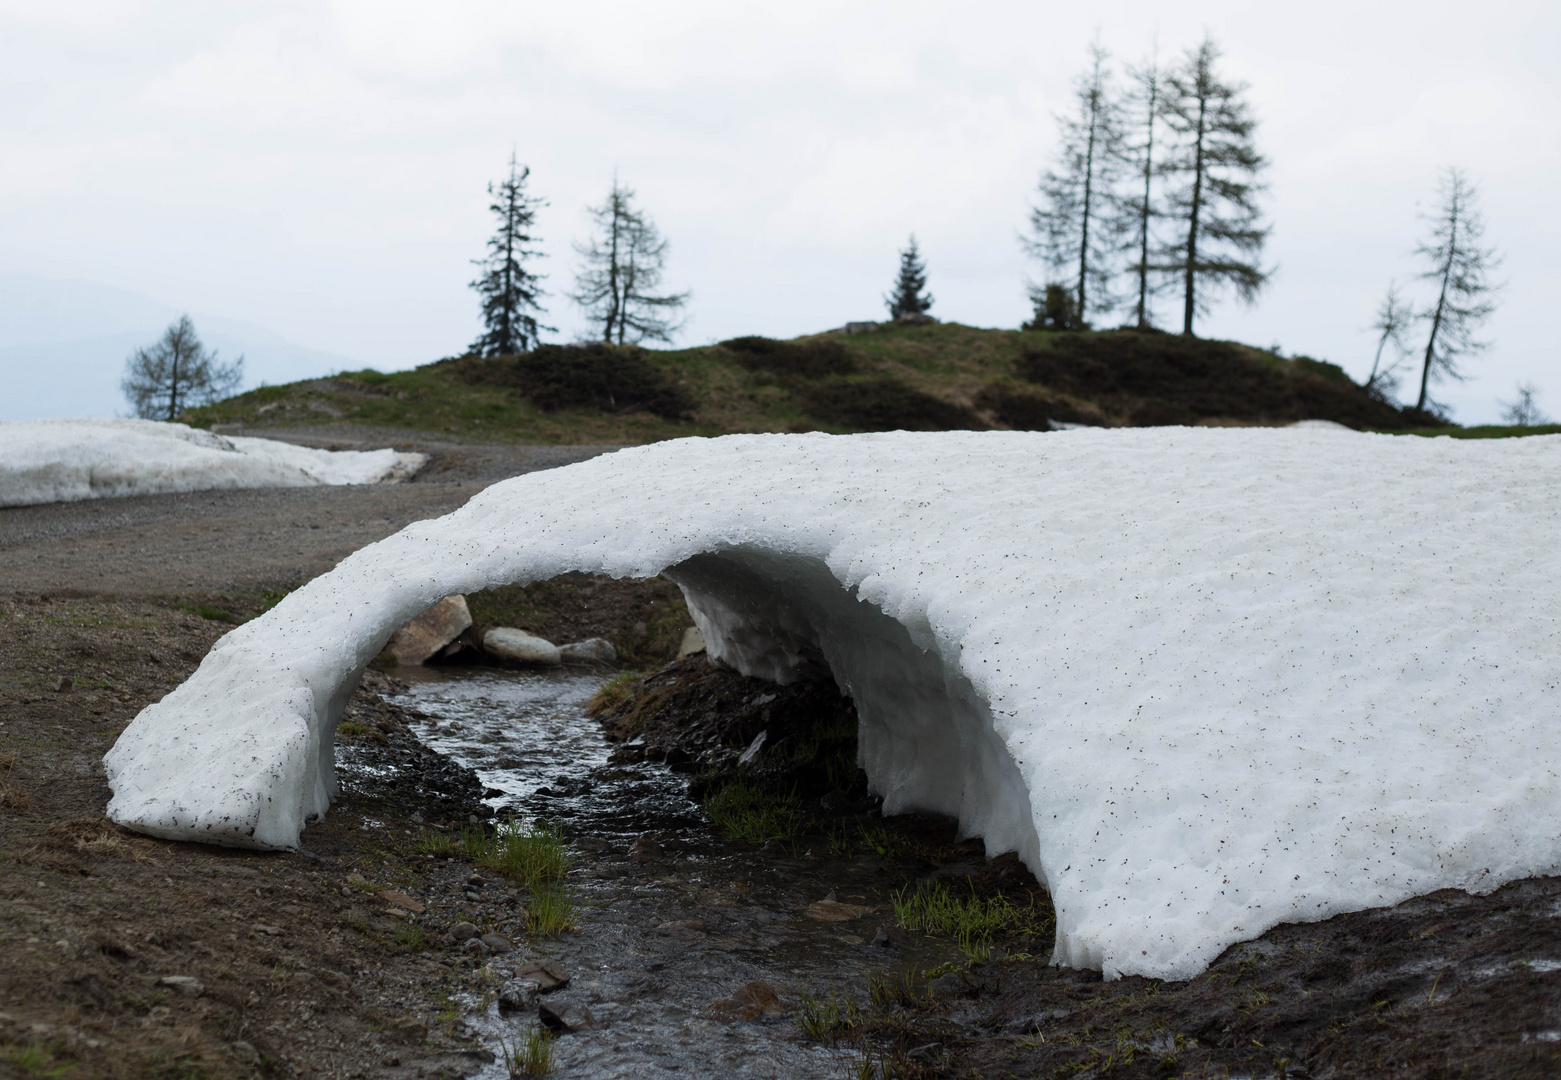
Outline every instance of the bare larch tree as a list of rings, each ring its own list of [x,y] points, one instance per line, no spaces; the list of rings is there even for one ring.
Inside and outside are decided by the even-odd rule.
[[[144,419],[174,421],[189,407],[207,404],[227,396],[238,388],[243,378],[243,356],[230,363],[220,362],[216,351],[206,352],[188,315],[181,315],[156,344],[138,349],[129,357],[121,388],[137,416]]]
[[[487,244],[488,257],[472,262],[483,270],[481,277],[469,284],[480,295],[485,332],[471,345],[470,352],[487,357],[525,352],[538,344],[540,331],[554,329],[540,325],[535,313],[541,313],[542,277],[527,270],[526,263],[542,254],[529,246],[537,241],[533,233],[536,208],[546,205],[544,200],[526,195],[529,167],[519,165],[512,153],[507,177],[497,184],[488,184],[488,194],[494,199],[489,208],[499,221],[497,230]]]
[[[908,247],[899,253],[900,260],[898,273],[893,289],[884,298],[892,320],[911,319],[926,315],[932,307],[933,297],[925,291],[927,284],[926,267],[920,256],[915,237],[913,233],[909,238]]]
[[[1107,53],[1097,44],[1091,46],[1089,69],[1075,83],[1073,113],[1057,116],[1060,132],[1057,167],[1046,172],[1039,183],[1040,205],[1031,208],[1031,235],[1020,237],[1026,252],[1046,263],[1055,281],[1059,278],[1071,286],[1080,320],[1115,307],[1109,288],[1116,246],[1112,230],[1119,217],[1114,208],[1114,190],[1120,171],[1121,118],[1107,66]],[[1038,306],[1044,302],[1044,289],[1031,288],[1031,296]]]
[[[649,340],[669,342],[682,323],[674,316],[688,302],[691,292],[658,294],[670,244],[660,236],[650,218],[633,206],[635,192],[615,179],[606,202],[587,211],[595,226],[595,235],[574,248],[583,261],[571,297],[584,308],[602,342],[619,345]]]
[[[1495,249],[1480,246],[1485,231],[1478,205],[1476,189],[1458,168],[1445,168],[1439,182],[1440,207],[1428,220],[1431,235],[1417,246],[1416,253],[1428,266],[1420,277],[1435,284],[1438,299],[1423,315],[1429,326],[1416,409],[1426,409],[1431,381],[1446,378],[1460,381],[1465,377],[1458,366],[1459,358],[1483,351],[1488,344],[1474,340],[1475,332],[1494,310],[1494,296],[1501,286],[1488,281],[1488,274],[1501,264]]]
[[[1169,266],[1181,276],[1183,295],[1183,333],[1193,335],[1196,315],[1208,309],[1208,295],[1214,288],[1230,284],[1244,302],[1253,302],[1270,275],[1258,265],[1269,230],[1261,221],[1255,198],[1265,190],[1257,178],[1267,163],[1252,141],[1256,125],[1244,96],[1246,85],[1223,82],[1214,69],[1220,53],[1213,41],[1207,38],[1165,77],[1163,117],[1175,141],[1165,162],[1165,174],[1181,181],[1168,195],[1168,215],[1178,221],[1179,240],[1168,248]]]
[[[1516,387],[1516,398],[1510,402],[1501,402],[1503,419],[1509,424],[1528,427],[1551,423],[1550,418],[1540,411],[1537,400],[1541,390],[1531,382],[1520,382]]]
[[[1144,64],[1128,67],[1129,88],[1124,103],[1124,133],[1122,152],[1130,178],[1138,190],[1120,200],[1120,230],[1127,240],[1133,257],[1126,269],[1133,277],[1136,291],[1135,314],[1137,326],[1142,329],[1151,326],[1150,299],[1156,289],[1158,247],[1153,236],[1153,222],[1161,212],[1153,196],[1153,183],[1159,163],[1155,155],[1155,138],[1163,107],[1163,74],[1155,51]]]
[[[1410,351],[1404,336],[1415,319],[1415,313],[1411,304],[1405,300],[1396,282],[1391,282],[1376,314],[1371,328],[1380,334],[1371,372],[1364,386],[1367,392],[1380,399],[1387,400],[1398,388],[1397,371]],[[1385,350],[1390,343],[1394,348],[1394,353],[1386,366],[1382,363]]]

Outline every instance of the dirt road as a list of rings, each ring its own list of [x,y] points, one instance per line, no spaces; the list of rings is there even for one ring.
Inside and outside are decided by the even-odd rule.
[[[0,509],[0,597],[139,597],[225,593],[272,587],[292,588],[324,572],[350,553],[415,521],[449,513],[491,482],[583,460],[617,448],[596,446],[539,447],[432,442],[393,432],[370,433],[304,429],[285,432],[249,432],[309,445],[348,449],[390,445],[430,453],[430,462],[412,482],[406,484],[203,492]]]

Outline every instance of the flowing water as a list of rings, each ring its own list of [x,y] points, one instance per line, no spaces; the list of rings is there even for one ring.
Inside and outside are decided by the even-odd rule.
[[[890,894],[899,884],[877,863],[834,860],[826,852],[760,850],[720,838],[685,794],[685,778],[658,764],[613,765],[598,725],[583,714],[583,705],[601,684],[601,677],[568,670],[532,673],[470,669],[426,670],[399,700],[433,718],[417,734],[427,745],[474,768],[487,786],[505,793],[489,801],[561,825],[575,858],[569,881],[580,909],[580,929],[553,939],[531,939],[490,963],[495,970],[512,969],[528,959],[555,959],[574,976],[565,993],[594,1014],[594,1029],[562,1036],[555,1043],[555,1075],[562,1077],[836,1077],[844,1074],[846,1057],[802,1038],[794,1021],[803,997],[860,991],[870,973],[932,967],[956,955],[948,945],[914,939],[893,949],[872,943],[879,928],[891,926]],[[727,1024],[707,1014],[704,1007],[758,978],[770,983],[788,1011],[778,1016]],[[466,1021],[492,1049],[536,1023],[535,1015],[501,1014],[495,1002]],[[869,912],[844,923],[815,922],[803,909],[829,895]],[[501,1063],[479,1074],[488,1079],[507,1075]]]

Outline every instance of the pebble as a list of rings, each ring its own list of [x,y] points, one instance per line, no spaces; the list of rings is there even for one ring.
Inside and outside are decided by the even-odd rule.
[[[468,921],[460,921],[450,927],[449,934],[456,942],[463,942],[478,936],[479,928],[474,924]]]
[[[159,984],[176,990],[185,996],[194,997],[200,996],[204,990],[203,984],[193,977],[189,976],[174,975],[162,977],[158,980]]]
[[[541,990],[540,984],[537,980],[528,978],[513,978],[504,983],[499,992],[498,1000],[501,1010],[520,1010],[529,1009],[537,1003]]]
[[[571,979],[570,974],[555,961],[546,960],[530,962],[519,967],[515,974],[518,979],[535,980],[539,985],[540,992],[546,994],[567,985]]]
[[[591,1028],[595,1025],[594,1017],[584,1005],[563,997],[540,1000],[538,1004],[538,1015],[542,1024],[553,1030],[563,1032],[576,1032]]]
[[[511,951],[514,946],[506,937],[497,933],[489,933],[481,936],[479,940],[484,944],[491,953],[500,954]]]
[[[713,1018],[726,1023],[757,1019],[763,1016],[783,1012],[784,1008],[772,986],[763,980],[753,980],[737,990],[729,997],[715,1000],[705,1007],[705,1012]]]
[[[392,1021],[390,1027],[398,1036],[413,1041],[421,1041],[427,1038],[428,1030],[426,1024],[412,1016],[403,1016]]]

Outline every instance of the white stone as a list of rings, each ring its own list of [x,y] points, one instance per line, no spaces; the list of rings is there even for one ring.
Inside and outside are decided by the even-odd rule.
[[[561,661],[565,663],[582,663],[612,665],[617,664],[618,656],[615,646],[607,639],[595,637],[583,641],[565,644],[558,648]]]
[[[472,625],[472,619],[466,598],[460,594],[444,598],[409,621],[394,634],[387,645],[387,649],[400,665],[420,665],[435,656]]]
[[[500,627],[487,631],[483,637],[483,646],[486,651],[498,658],[513,662],[557,667],[562,661],[559,648],[548,640],[519,629]]]
[[[687,628],[684,632],[676,659],[682,659],[706,651],[706,645],[703,635],[697,626]]]

